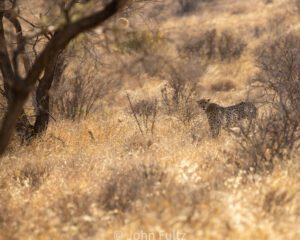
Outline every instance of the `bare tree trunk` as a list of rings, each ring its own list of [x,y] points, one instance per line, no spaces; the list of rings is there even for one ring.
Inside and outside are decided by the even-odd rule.
[[[8,105],[10,105],[13,99],[12,92],[10,89],[10,87],[12,84],[14,80],[14,73],[11,64],[7,48],[3,23],[4,12],[0,12],[0,68],[3,76],[4,82],[4,84],[5,94],[8,101]],[[0,8],[1,10],[1,6],[0,4]]]
[[[23,41],[22,30],[21,26],[18,21],[18,20],[8,13],[0,12],[0,69],[2,73],[4,82],[4,91],[6,99],[7,99],[8,107],[13,104],[14,98],[14,94],[12,90],[12,86],[15,78],[15,74],[12,67],[7,48],[7,45],[5,37],[5,33],[3,23],[3,17],[9,17],[8,19],[12,22],[15,27],[16,31],[18,35],[18,39],[17,41],[19,46],[21,41]],[[23,109],[21,115],[18,120],[16,124],[16,128],[18,135],[23,138],[27,135],[28,129],[33,128],[29,121]],[[25,68],[29,68],[29,60],[24,58],[24,62]],[[19,49],[23,51],[24,53],[24,49]],[[1,4],[0,7],[1,10]]]
[[[50,100],[49,91],[52,85],[53,81],[61,77],[63,73],[64,69],[64,57],[62,53],[58,53],[50,62],[46,67],[45,72],[43,78],[39,82],[36,92],[37,112],[36,120],[34,126],[33,137],[37,136],[46,130],[50,119]]]

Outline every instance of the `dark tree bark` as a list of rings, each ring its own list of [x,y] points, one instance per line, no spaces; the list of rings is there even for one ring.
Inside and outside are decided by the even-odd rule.
[[[4,29],[3,22],[4,12],[0,12],[0,68],[3,76],[4,82],[4,84],[5,94],[8,101],[8,104],[12,104],[11,103],[13,99],[12,92],[10,86],[11,86],[13,81],[14,81],[14,73],[12,67],[7,49],[7,44],[6,42]],[[1,8],[1,3],[0,6]]]
[[[7,100],[8,106],[12,104],[14,97],[13,92],[11,87],[14,80],[16,76],[15,75],[8,52],[3,23],[3,17],[6,17],[14,26],[17,33],[17,41],[18,49],[22,55],[24,63],[25,69],[29,69],[30,65],[29,63],[29,59],[25,57],[24,52],[25,49],[21,47],[24,39],[22,33],[22,29],[20,24],[18,20],[9,12],[0,12],[0,68],[4,81],[4,94]],[[16,129],[19,136],[23,137],[27,135],[28,129],[31,129],[32,127],[23,109],[21,115],[18,119],[16,125]]]
[[[18,19],[12,11],[9,10],[1,13],[0,26],[0,43],[1,47],[0,52],[0,67],[4,80],[4,93],[7,99],[8,105],[9,106],[13,103],[14,97],[11,87],[15,78],[18,77],[18,62],[17,55],[14,55],[14,64],[12,65],[8,52],[3,25],[3,17],[7,18],[14,26],[17,38],[17,47],[16,52],[23,62],[25,71],[29,73],[30,67],[30,61],[25,51],[25,44],[26,40],[23,35],[22,27]],[[46,66],[43,78],[39,80],[38,86],[36,90],[36,96],[37,108],[35,124],[31,125],[24,110],[23,109],[21,115],[17,121],[16,126],[17,134],[21,137],[22,142],[27,141],[37,136],[47,128],[49,120],[49,91],[53,81],[56,63],[58,59],[58,55]]]
[[[59,60],[59,52],[49,63],[45,68],[44,72],[44,76],[40,79],[36,91],[36,99],[35,99],[37,107],[36,112],[36,119],[34,125],[31,125],[24,111],[21,116],[17,122],[16,130],[22,138],[23,141],[27,141],[32,139],[40,134],[47,129],[50,117],[49,100],[50,102],[49,91],[55,76],[55,70]],[[13,25],[17,34],[17,47],[16,51],[19,55],[23,62],[25,71],[29,73],[30,67],[30,62],[29,58],[26,54],[25,49],[25,43],[26,41],[23,35],[22,27],[19,21],[15,15],[12,11],[7,11],[4,15]],[[18,71],[17,60],[18,59],[14,59],[15,72]],[[60,65],[64,63],[60,61]],[[50,38],[47,36],[48,40]]]
[[[0,155],[4,152],[9,142],[11,136],[16,125],[17,120],[23,111],[23,107],[31,91],[40,77],[43,71],[46,73],[46,67],[52,63],[61,51],[65,49],[69,42],[81,33],[91,29],[103,23],[104,22],[116,13],[123,7],[127,0],[113,0],[101,10],[94,13],[89,16],[85,17],[74,22],[69,22],[60,29],[56,31],[52,38],[51,38],[33,64],[23,80],[20,76],[16,76],[8,83],[12,93],[13,98],[5,116],[0,131]],[[46,97],[44,102],[41,102],[41,106],[50,104]],[[49,83],[46,81],[44,89],[50,88]],[[41,116],[41,121],[45,123],[49,121]],[[0,10],[1,8],[1,3],[4,0],[0,0]],[[17,68],[17,63],[13,65]],[[3,12],[0,16],[3,18]],[[39,128],[43,130],[43,127]]]
[[[50,119],[50,100],[49,91],[51,87],[54,80],[61,77],[62,74],[64,69],[60,70],[62,71],[57,71],[57,68],[62,67],[57,64],[63,65],[64,63],[64,57],[62,56],[60,51],[49,63],[46,67],[45,70],[44,76],[39,81],[39,83],[36,92],[36,97],[37,109],[36,118],[34,126],[34,130],[32,136],[30,137],[34,137],[37,136],[46,130]]]

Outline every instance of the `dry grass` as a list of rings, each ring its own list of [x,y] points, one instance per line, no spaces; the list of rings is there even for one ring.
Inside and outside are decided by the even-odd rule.
[[[176,232],[185,234],[185,239],[195,239],[195,235],[203,239],[221,239],[225,236],[232,239],[275,238],[296,239],[299,234],[298,226],[299,216],[299,162],[297,157],[282,166],[278,164],[272,174],[266,176],[246,174],[239,169],[239,161],[231,149],[235,143],[225,133],[217,140],[206,138],[204,128],[199,130],[200,141],[194,143],[186,128],[175,120],[162,118],[158,120],[157,133],[152,140],[153,144],[147,144],[148,140],[140,136],[137,128],[133,129],[133,120],[125,115],[106,120],[88,119],[76,125],[71,122],[63,122],[51,126],[47,134],[28,147],[15,147],[1,160],[1,207],[0,236],[5,239],[23,238],[48,239],[65,239],[76,238],[113,239],[114,232],[122,232],[127,237],[142,231],[149,234],[169,233]],[[138,147],[128,147],[129,141],[134,142]],[[94,140],[90,138],[88,131],[93,132]]]
[[[243,161],[235,151],[237,145],[233,138],[224,131],[218,139],[210,139],[206,120],[200,110],[198,117],[185,126],[176,118],[163,113],[158,106],[154,133],[150,136],[142,136],[129,111],[125,92],[143,97],[160,98],[160,92],[166,80],[161,76],[151,77],[146,74],[139,74],[143,84],[136,83],[131,79],[124,83],[122,91],[114,98],[114,104],[102,108],[102,112],[92,114],[86,119],[79,122],[60,120],[51,123],[47,133],[27,146],[20,146],[16,140],[12,143],[7,153],[0,161],[0,239],[168,239],[173,233],[173,239],[300,239],[300,157],[296,152],[290,160],[276,163],[272,172],[268,173],[253,174],[244,172],[241,167]],[[220,103],[225,105],[245,100],[249,81],[257,71],[253,51],[265,41],[274,39],[285,31],[297,31],[298,13],[293,1],[277,0],[267,4],[261,0],[246,1],[222,0],[201,9],[197,13],[182,17],[171,16],[160,23],[161,30],[172,40],[174,45],[183,41],[181,31],[188,31],[191,36],[198,36],[207,30],[216,29],[219,33],[229,29],[246,42],[247,46],[240,57],[229,62],[213,61],[209,63],[198,84],[202,86],[200,93],[204,97],[209,97]],[[165,51],[169,57],[177,57],[177,47],[172,46]],[[276,26],[272,21],[278,16],[284,16]],[[199,30],[199,22],[203,26]]]

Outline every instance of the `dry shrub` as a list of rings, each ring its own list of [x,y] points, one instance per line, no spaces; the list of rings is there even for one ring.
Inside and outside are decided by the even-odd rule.
[[[172,66],[170,65],[168,69],[167,76],[167,85],[161,90],[162,102],[163,106],[167,113],[167,114],[176,116],[177,118],[185,124],[189,123],[198,113],[198,110],[194,103],[195,98],[199,95],[199,87],[198,83],[200,78],[204,71],[205,67],[203,64],[197,61],[188,61],[184,63],[179,62]]]
[[[153,138],[151,135],[150,137],[135,133],[131,136],[125,139],[124,149],[128,152],[144,152],[150,148],[153,144]]]
[[[222,61],[231,61],[237,59],[239,59],[245,49],[247,45],[244,41],[237,36],[235,36],[232,32],[228,31],[223,31],[219,35],[215,29],[207,31],[199,37],[188,40],[178,51],[185,56],[192,57],[204,57],[209,60],[219,59]]]
[[[141,164],[129,166],[124,169],[114,170],[111,175],[106,181],[102,190],[99,196],[100,205],[104,207],[107,210],[119,210],[124,211],[129,210],[134,202],[139,199],[150,197],[155,193],[155,188],[163,181],[166,176],[165,172],[157,165],[153,164],[145,164],[143,163]]]
[[[79,233],[85,237],[94,235],[98,229],[95,225],[92,216],[93,216],[92,209],[92,205],[95,201],[95,197],[90,196],[89,194],[82,193],[69,193],[63,196],[54,203],[51,207],[56,215],[59,219],[61,224],[61,231],[65,231],[65,229],[71,228],[75,226],[78,233],[73,235],[77,235]]]
[[[220,57],[221,61],[227,60],[230,61],[235,59],[239,59],[244,50],[246,46],[246,44],[240,39],[236,37],[231,33],[229,31],[225,31],[223,32],[222,32],[218,42],[218,50]]]
[[[263,114],[261,118],[254,124],[248,128],[242,128],[240,132],[238,141],[242,150],[244,157],[248,157],[250,161],[249,165],[256,171],[267,170],[272,171],[275,161],[284,161],[291,158],[293,154],[300,148],[300,54],[300,37],[293,35],[289,35],[275,41],[274,43],[263,45],[258,51],[257,61],[261,70],[253,81],[253,86],[256,91],[261,93],[262,98],[261,100],[268,104],[269,111]]]
[[[177,0],[178,4],[177,14],[180,15],[186,15],[191,14],[198,10],[201,4],[205,3],[209,3],[215,1],[213,0]]]
[[[121,53],[130,53],[128,54],[145,53],[150,52],[159,49],[163,46],[165,42],[165,38],[163,34],[160,30],[131,30],[133,31],[129,31],[123,32],[122,35],[117,34],[119,38],[116,39],[116,41],[117,47]]]
[[[82,63],[80,63],[74,72],[74,76],[72,77],[63,76],[59,81],[55,82],[52,91],[52,95],[51,108],[54,113],[62,117],[67,119],[76,120],[84,118],[90,114],[94,112],[101,107],[101,100],[109,94],[115,92],[118,86],[118,81],[114,80],[112,76],[99,76],[97,68],[89,66],[89,68],[84,68]]]
[[[146,73],[150,76],[154,76],[160,73],[164,64],[167,61],[165,55],[162,54],[167,46],[166,38],[162,32],[158,29],[148,29],[146,30],[131,30],[121,32],[117,34],[115,40],[116,44],[116,48],[120,54],[125,55],[127,64],[130,63],[130,67],[128,67],[128,71],[133,75],[140,75],[142,71]],[[132,58],[132,59],[128,57],[129,54]]]
[[[273,2],[273,0],[264,0],[264,3],[267,4],[272,4]]]
[[[51,169],[48,165],[43,163],[24,163],[24,164],[20,170],[15,172],[13,177],[21,186],[28,187],[32,190],[37,190],[42,184],[49,175],[51,170]]]
[[[261,70],[253,82],[255,88],[259,89],[263,94],[263,98],[267,103],[271,104],[272,108],[281,115],[292,121],[298,122],[300,111],[300,57],[299,55],[300,51],[300,40],[299,36],[293,35],[288,35],[277,40],[273,43],[262,47],[258,52],[258,63]]]
[[[222,81],[211,85],[210,89],[212,89],[210,90],[216,92],[225,91],[229,91],[235,88],[235,84],[231,81]]]
[[[126,70],[134,79],[138,79],[139,86],[141,87],[143,86],[143,82],[141,82],[141,79],[142,73],[146,73],[148,76],[152,77],[156,77],[161,76],[161,75],[164,71],[166,65],[168,65],[169,59],[166,55],[162,55],[164,49],[160,49],[160,51],[151,51],[142,53],[137,56],[133,56],[132,60],[127,60],[129,66]]]
[[[155,125],[157,114],[157,106],[158,104],[157,99],[144,99],[137,101],[133,103],[128,94],[127,93],[127,97],[130,107],[130,113],[134,119],[141,133],[144,134],[150,133],[153,134],[154,132]]]
[[[287,22],[287,16],[286,14],[278,13],[277,14],[271,15],[270,20],[269,18],[268,23],[266,26],[266,30],[270,32],[273,32],[274,36],[282,36],[282,33],[285,33],[288,26],[289,26]]]
[[[185,106],[181,108],[177,115],[177,118],[185,125],[189,125],[192,121],[193,120],[198,116],[199,110],[197,106],[193,101],[189,101],[189,102],[185,104]]]
[[[216,49],[217,43],[216,44],[217,37],[217,33],[216,29],[212,29],[214,30],[209,30],[207,31],[199,37],[195,37],[186,41],[185,43],[179,50],[181,54],[191,57],[205,57],[210,60],[210,59],[214,59],[217,55],[217,47]]]
[[[141,64],[144,72],[151,76],[151,77],[159,75],[163,70],[164,66],[167,64],[167,60],[165,56],[161,56],[160,54],[153,52],[152,52],[144,55],[142,59],[140,61]]]
[[[270,113],[260,118],[254,123],[247,127],[238,127],[240,128],[238,133],[232,132],[237,138],[239,149],[239,154],[243,162],[243,167],[256,173],[257,172],[272,171],[276,162],[288,159],[290,159],[294,150],[299,148],[299,124],[292,121],[287,117],[280,114]]]
[[[200,1],[190,0],[178,0],[178,2],[179,8],[178,6],[177,14],[182,15],[189,14],[193,12],[198,8]]]

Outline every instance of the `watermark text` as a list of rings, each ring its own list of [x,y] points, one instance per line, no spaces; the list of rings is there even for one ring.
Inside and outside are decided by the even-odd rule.
[[[159,232],[154,232],[138,231],[133,233],[129,235],[124,233],[121,231],[118,231],[114,232],[114,240],[186,240],[186,234],[182,232],[177,231],[163,232],[165,231]]]

